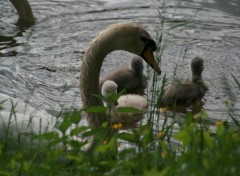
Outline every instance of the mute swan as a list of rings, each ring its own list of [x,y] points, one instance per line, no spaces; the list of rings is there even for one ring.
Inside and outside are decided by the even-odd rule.
[[[147,77],[148,76],[144,75],[143,70],[144,68],[142,58],[138,56],[136,56],[132,58],[131,63],[129,67],[123,67],[113,70],[108,73],[100,80],[100,85],[99,83],[100,88],[100,90],[103,84],[106,80],[110,80],[114,81],[117,85],[117,92],[119,92],[124,89],[125,89],[124,94],[138,94],[143,95],[147,85]]]
[[[126,94],[128,95],[123,95],[119,97],[117,101],[117,105],[116,106],[114,102],[108,102],[108,106],[110,109],[110,117],[111,123],[112,125],[117,124],[121,124],[121,128],[124,129],[135,128],[137,127],[137,123],[144,117],[144,113],[146,110],[148,105],[147,100],[145,97],[139,95],[133,94]],[[117,93],[117,85],[114,81],[108,80],[107,80],[103,83],[102,87],[101,92],[104,97],[106,97],[111,96]],[[120,107],[128,107],[133,108],[140,111],[132,112],[118,112],[118,108],[122,108]]]
[[[59,126],[62,122],[64,117],[56,117],[49,114],[44,110],[40,110],[33,107],[26,103],[22,100],[17,98],[13,98],[9,96],[0,93],[0,143],[5,143],[6,141],[9,149],[15,149],[20,146],[25,148],[34,147],[31,145],[35,144],[39,145],[41,144],[45,145],[45,141],[42,139],[38,140],[38,138],[34,138],[33,136],[50,132],[55,134],[62,138],[63,134],[60,129],[59,131]],[[82,139],[79,135],[70,136],[71,130],[75,129],[77,124],[71,124],[66,131],[64,135],[68,135],[71,140],[82,141]],[[57,147],[61,147],[63,143],[60,143],[54,146]]]
[[[202,79],[202,72],[204,68],[204,63],[203,59],[199,57],[195,57],[191,62],[192,80],[186,80],[178,81],[172,85],[167,88],[164,92],[162,97],[160,101],[160,106],[162,111],[174,110],[177,112],[186,112],[187,108],[191,109],[193,113],[196,113],[200,111],[203,104],[202,99],[208,89],[203,80]]]
[[[17,98],[13,98],[6,95],[0,93],[0,140],[5,139],[6,139],[7,135],[9,136],[7,137],[14,137],[22,135],[22,138],[27,137],[23,135],[25,134],[37,134],[52,131],[54,130],[54,127],[57,122],[57,118],[50,115],[44,110],[37,110],[29,105],[25,103],[21,100]]]
[[[12,4],[13,4],[17,11],[19,16],[19,20],[18,20],[21,24],[21,22],[25,23],[29,23],[33,24],[35,21],[34,15],[33,15],[31,7],[28,1],[29,0],[10,0]]]
[[[82,65],[80,73],[80,90],[83,106],[85,108],[98,105],[103,105],[102,101],[93,95],[99,93],[99,76],[101,67],[104,59],[106,55],[115,50],[124,50],[140,56],[159,74],[161,74],[161,71],[156,61],[153,53],[156,49],[156,45],[154,41],[147,32],[143,28],[136,24],[127,22],[129,23],[117,23],[109,26],[96,37],[91,43],[85,54]],[[89,123],[92,128],[100,127],[107,119],[105,115],[101,115],[92,113],[87,113],[86,115]]]

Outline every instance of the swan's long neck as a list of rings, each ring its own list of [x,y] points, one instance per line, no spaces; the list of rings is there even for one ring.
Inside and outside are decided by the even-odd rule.
[[[80,69],[81,70],[80,77],[80,90],[83,106],[83,108],[86,108],[94,106],[103,105],[102,101],[94,95],[99,94],[99,79],[100,71],[103,61],[107,54],[111,52],[113,50],[112,48],[112,37],[114,36],[109,36],[109,34],[106,38],[105,34],[101,34],[101,35],[91,42],[89,49],[86,52],[82,66]],[[88,121],[91,126],[95,128],[95,127],[99,127],[101,126],[103,122],[107,120],[107,117],[103,114],[104,115],[89,113],[88,112],[87,117]]]
[[[97,105],[102,105],[102,101],[95,97],[94,94],[98,94],[99,92],[99,79],[100,71],[103,61],[107,54],[111,52],[112,51],[110,41],[112,41],[110,36],[107,37],[103,34],[101,34],[100,37],[96,38],[90,45],[89,49],[86,52],[84,60],[82,65],[80,77],[80,87],[82,102],[84,107],[96,106]]]
[[[24,21],[27,22],[33,22],[31,23],[35,22],[35,19],[33,14],[32,11],[31,7],[28,1],[29,0],[10,0],[12,4],[13,4],[17,11],[19,16],[19,19]]]

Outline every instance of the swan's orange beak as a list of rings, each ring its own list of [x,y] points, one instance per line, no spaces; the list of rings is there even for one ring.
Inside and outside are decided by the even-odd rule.
[[[157,63],[153,53],[153,50],[150,46],[149,48],[144,51],[143,51],[142,55],[141,55],[146,62],[160,75],[161,74],[161,70],[158,64]]]

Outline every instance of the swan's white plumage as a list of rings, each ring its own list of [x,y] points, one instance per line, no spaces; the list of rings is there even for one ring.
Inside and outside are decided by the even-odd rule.
[[[128,94],[126,95],[120,96],[118,100],[118,107],[133,107],[140,110],[146,109],[148,104],[146,98],[142,96],[133,94]]]
[[[9,127],[9,132],[13,135],[17,135],[21,133],[30,133],[37,134],[42,133],[48,131],[53,131],[54,127],[55,123],[56,125],[57,120],[56,118],[48,114],[46,111],[42,110],[38,110],[25,103],[21,100],[17,98],[13,98],[9,96],[2,94],[0,94],[0,107],[1,105],[2,109],[0,112],[0,137],[4,137],[6,133],[6,131]]]

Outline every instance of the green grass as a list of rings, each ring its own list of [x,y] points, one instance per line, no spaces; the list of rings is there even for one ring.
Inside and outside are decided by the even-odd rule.
[[[11,142],[15,138],[10,138],[1,140],[0,147],[0,175],[102,175],[164,175],[240,175],[240,169],[239,165],[240,155],[240,129],[238,120],[235,119],[235,123],[230,125],[228,122],[218,122],[213,130],[207,122],[208,116],[206,112],[199,113],[196,120],[192,120],[192,114],[188,112],[179,124],[175,117],[171,123],[163,123],[159,132],[155,133],[150,123],[146,123],[136,129],[128,131],[121,131],[112,136],[111,138],[107,137],[108,125],[104,124],[102,128],[93,130],[86,126],[76,126],[82,119],[80,110],[63,114],[63,121],[57,122],[55,132],[49,132],[37,135],[33,134],[21,138],[24,142],[17,143],[10,147]],[[94,135],[98,139],[94,151],[89,151],[85,150],[90,140]],[[127,147],[123,144],[119,147],[119,142],[131,144]],[[81,140],[76,140],[75,136],[81,136]],[[71,128],[72,124],[76,127]],[[96,107],[95,112],[98,112]]]

